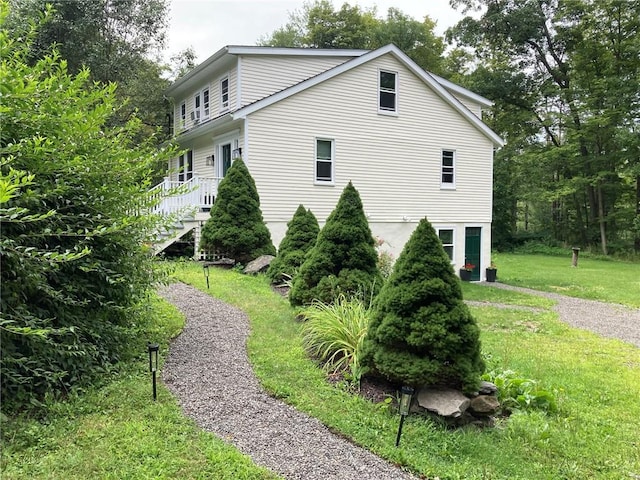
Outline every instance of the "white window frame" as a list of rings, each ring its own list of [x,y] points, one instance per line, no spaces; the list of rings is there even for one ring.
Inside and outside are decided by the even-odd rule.
[[[180,126],[181,128],[185,128],[186,124],[186,101],[182,101],[179,108],[180,108]]]
[[[441,242],[443,247],[451,246],[451,254],[450,263],[455,265],[456,252],[455,243],[456,235],[456,231],[455,227],[451,226],[441,226],[436,229],[438,238]],[[446,244],[442,243],[442,240],[440,236],[440,231],[451,231],[452,235],[452,242]],[[446,247],[444,251],[446,252]]]
[[[201,95],[202,95],[201,108],[202,110],[201,119],[205,119],[209,118],[210,114],[210,89],[208,86],[202,90]],[[206,94],[206,101],[205,98],[205,92]]]
[[[229,109],[230,101],[230,87],[229,76],[225,76],[219,80],[220,98],[220,111],[225,111]],[[227,82],[226,92],[223,87],[223,82]]]
[[[178,181],[183,182],[187,182],[193,177],[194,173],[194,154],[193,150],[189,150],[183,154],[178,157]]]
[[[456,189],[456,165],[457,155],[456,150],[452,149],[442,149],[440,159],[440,175],[441,189]],[[445,154],[451,154],[452,166],[445,166]],[[445,182],[444,179],[445,174],[452,176],[452,182]]]
[[[319,185],[335,185],[335,139],[327,137],[315,137],[314,142],[314,160],[313,164],[314,170],[314,184]],[[318,142],[322,141],[325,142],[330,142],[331,146],[331,157],[328,159],[320,159],[318,156]],[[317,171],[319,162],[326,162],[330,163],[331,171],[331,179],[319,179]]]
[[[387,115],[398,116],[398,101],[399,97],[398,92],[399,77],[398,72],[382,69],[378,69],[378,93],[377,97],[378,107],[378,113]],[[381,104],[381,95],[384,93],[390,93],[394,95],[394,109],[383,108]],[[394,74],[395,84],[394,89],[383,88],[381,83],[382,75],[383,73],[390,74]]]

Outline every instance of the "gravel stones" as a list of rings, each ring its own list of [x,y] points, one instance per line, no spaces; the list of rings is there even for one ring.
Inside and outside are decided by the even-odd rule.
[[[249,331],[248,319],[243,312],[189,286],[179,283],[161,289],[159,293],[183,312],[187,319],[185,329],[171,344],[169,354],[163,369],[163,381],[177,398],[186,415],[194,419],[199,426],[235,446],[258,464],[266,467],[288,479],[313,480],[367,480],[412,479],[416,478],[367,451],[332,433],[320,422],[269,396],[262,389],[253,372],[246,353],[246,341]]]

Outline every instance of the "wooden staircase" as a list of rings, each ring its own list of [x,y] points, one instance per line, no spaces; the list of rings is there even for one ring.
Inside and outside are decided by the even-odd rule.
[[[166,218],[165,226],[157,233],[153,243],[153,252],[157,255],[188,233],[194,230],[194,247],[195,257],[200,258],[199,247],[201,228],[209,217],[209,212],[217,195],[217,189],[220,178],[194,176],[186,182],[173,181],[168,178],[151,190],[152,195],[156,197],[156,205],[152,208],[151,213]]]

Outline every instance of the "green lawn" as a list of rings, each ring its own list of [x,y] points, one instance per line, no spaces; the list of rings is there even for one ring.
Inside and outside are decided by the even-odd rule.
[[[493,256],[498,268],[498,281],[505,283],[577,297],[627,305],[640,308],[640,263],[615,261],[579,257],[578,268],[571,267],[571,251],[564,257],[518,254],[498,254]]]
[[[140,358],[104,386],[91,389],[64,402],[51,402],[42,419],[24,417],[2,420],[2,450],[0,479],[62,479],[66,480],[107,479],[191,479],[258,480],[280,478],[267,471],[254,465],[249,458],[213,435],[203,431],[183,415],[176,401],[162,383],[158,383],[158,400],[153,402],[147,352],[141,352]],[[184,318],[171,306],[157,299],[152,302],[150,313],[158,320],[155,332],[147,332],[148,338],[161,342],[161,354],[166,354],[168,340],[179,332],[184,324]]]
[[[251,361],[264,387],[275,396],[318,418],[327,425],[382,456],[427,477],[474,479],[620,479],[640,474],[640,403],[635,401],[640,395],[640,349],[619,341],[603,339],[591,333],[573,329],[558,321],[549,301],[519,293],[499,291],[479,285],[464,286],[476,300],[499,299],[500,303],[538,307],[541,311],[506,310],[485,306],[471,308],[482,330],[483,350],[493,368],[515,370],[525,377],[537,380],[545,389],[556,391],[560,412],[550,415],[534,411],[516,414],[498,422],[497,428],[485,430],[467,429],[451,431],[412,415],[406,423],[400,449],[394,446],[398,417],[382,405],[375,405],[327,383],[321,371],[306,357],[300,344],[299,326],[287,301],[272,292],[264,279],[242,276],[232,272],[212,270],[211,294],[246,311],[251,319],[252,334],[248,344]],[[177,273],[180,279],[206,291],[201,267],[183,265]]]
[[[428,478],[455,479],[621,479],[640,477],[640,348],[569,327],[558,321],[550,300],[473,284],[463,284],[465,299],[532,307],[536,310],[500,309],[487,306],[471,307],[482,330],[483,352],[492,368],[515,370],[557,394],[559,410],[555,415],[531,411],[500,420],[495,428],[450,430],[412,415],[405,424],[400,449],[394,446],[399,416],[384,404],[374,405],[343,388],[330,385],[302,348],[295,312],[284,298],[273,292],[263,277],[247,277],[232,271],[212,269],[210,275],[211,290],[207,290],[201,266],[184,262],[177,266],[177,278],[244,310],[250,317],[252,333],[248,343],[249,355],[262,385],[273,395],[320,419],[323,423],[382,456]],[[64,402],[52,402],[43,420],[24,418],[2,420],[2,479],[166,478],[265,479],[277,477],[258,467],[232,447],[201,430],[183,416],[176,402],[160,382],[158,402],[153,403],[145,352],[136,362],[106,385]],[[567,293],[635,305],[633,291],[637,286],[638,265],[581,259],[579,269],[563,266],[563,259],[542,256],[497,255],[499,281],[510,280],[521,266],[549,273],[516,282],[525,286],[564,285]],[[159,321],[154,336],[165,355],[167,342],[181,327],[181,319],[174,309],[156,300],[151,312]],[[603,277],[617,278],[618,282],[598,281]],[[580,283],[581,290],[569,285]]]

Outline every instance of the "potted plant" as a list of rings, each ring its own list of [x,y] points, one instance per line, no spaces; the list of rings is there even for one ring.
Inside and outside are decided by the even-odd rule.
[[[459,272],[461,280],[466,281],[470,281],[472,272],[475,267],[475,265],[467,262],[464,265],[460,270]]]
[[[486,268],[486,281],[489,282],[496,282],[497,268],[493,261],[491,262],[489,267]]]

